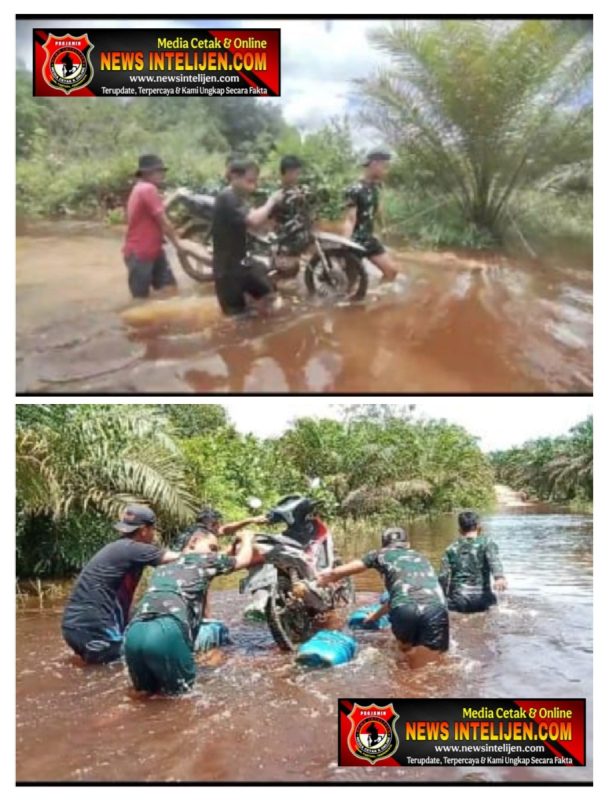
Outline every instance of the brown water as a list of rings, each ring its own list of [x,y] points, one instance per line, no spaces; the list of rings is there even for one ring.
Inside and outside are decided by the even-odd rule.
[[[592,777],[592,517],[522,510],[488,516],[483,522],[500,546],[510,587],[497,608],[477,616],[451,615],[451,648],[439,665],[412,672],[399,659],[390,633],[358,633],[359,651],[353,663],[325,671],[303,671],[275,647],[264,626],[244,624],[241,613],[247,600],[218,580],[212,593],[212,613],[228,623],[234,643],[223,650],[221,665],[202,668],[194,693],[180,699],[141,699],[132,695],[124,665],[78,668],[59,635],[60,609],[20,611],[17,616],[17,777],[18,781],[490,781],[589,781]],[[339,768],[336,761],[337,697],[358,697],[588,698],[588,766],[581,768]],[[450,516],[414,526],[414,546],[431,556],[436,566],[455,529],[455,520]],[[358,603],[372,600],[380,586],[374,571],[359,580]],[[345,538],[342,553],[350,557],[376,545],[376,532],[367,541]]]
[[[312,306],[293,293],[278,316],[272,319],[234,322],[220,316],[211,287],[196,285],[175,267],[180,284],[180,298],[133,307],[129,300],[118,232],[64,226],[17,238],[17,387],[20,392],[140,393],[145,392],[397,392],[589,392],[592,388],[592,275],[589,255],[566,253],[528,262],[510,260],[499,254],[478,255],[395,251],[406,285],[403,292],[389,294],[373,285],[366,301],[356,307]]]

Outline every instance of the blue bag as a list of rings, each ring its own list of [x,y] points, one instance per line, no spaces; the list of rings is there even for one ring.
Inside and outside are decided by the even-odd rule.
[[[354,638],[339,631],[329,630],[323,630],[318,632],[310,639],[301,645],[296,656],[297,663],[311,667],[324,667],[335,666],[346,663],[354,658],[357,648],[357,644]]]
[[[388,615],[384,615],[374,622],[366,623],[364,621],[367,616],[381,607],[375,604],[362,607],[351,613],[348,619],[348,626],[353,629],[372,630],[379,630],[387,628],[390,624]]]
[[[201,624],[194,648],[195,652],[206,652],[212,649],[225,645],[229,643],[229,631],[226,625],[218,620],[204,620]]]

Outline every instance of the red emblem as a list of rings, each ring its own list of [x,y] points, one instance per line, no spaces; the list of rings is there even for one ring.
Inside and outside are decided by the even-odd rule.
[[[348,716],[351,724],[351,729],[347,738],[348,747],[352,754],[358,758],[366,760],[372,764],[381,759],[387,758],[396,752],[399,742],[394,725],[399,716],[395,711],[392,704],[383,707],[372,705],[363,707],[355,704]]]
[[[93,77],[93,67],[89,57],[94,45],[89,41],[88,34],[73,36],[69,34],[59,37],[49,33],[47,41],[43,45],[46,54],[46,58],[42,70],[42,75],[46,83],[54,89],[62,90],[67,94],[74,90],[83,88],[89,84]]]

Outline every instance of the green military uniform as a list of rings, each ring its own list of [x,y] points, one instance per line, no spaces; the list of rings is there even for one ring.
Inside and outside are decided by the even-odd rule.
[[[277,234],[282,252],[291,255],[298,255],[312,242],[311,191],[306,185],[298,185],[284,190],[280,200],[273,209],[271,216],[277,223]]]
[[[503,568],[496,543],[485,536],[471,538],[462,536],[447,548],[443,557],[439,579],[447,599],[449,609],[466,613],[486,610],[497,601],[491,589],[491,574],[495,579],[503,576]]]
[[[366,255],[371,256],[379,255],[386,250],[374,233],[374,225],[380,202],[380,184],[360,179],[345,191],[345,203],[348,208],[356,208],[356,221],[352,236],[352,240],[366,249]]]
[[[125,657],[131,678],[136,689],[153,693],[175,694],[187,691],[193,685],[196,675],[193,651],[205,607],[207,593],[212,579],[217,575],[232,572],[235,568],[236,559],[227,555],[187,553],[180,556],[176,561],[159,567],[155,570],[148,588],[136,610],[125,634]]]
[[[389,596],[390,611],[389,616],[394,634],[399,640],[412,645],[423,645],[436,650],[446,650],[448,646],[448,617],[445,600],[435,572],[431,564],[423,555],[403,544],[394,544],[389,547],[367,553],[362,559],[365,567],[377,569],[383,577]]]

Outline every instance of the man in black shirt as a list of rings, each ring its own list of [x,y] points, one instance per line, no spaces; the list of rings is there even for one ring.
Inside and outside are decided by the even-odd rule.
[[[120,521],[114,527],[122,534],[121,538],[106,545],[85,565],[77,580],[64,610],[62,622],[62,634],[67,644],[87,663],[106,663],[120,658],[123,635],[127,622],[133,596],[145,566],[155,566],[178,559],[179,553],[161,549],[152,543],[155,533],[156,517],[150,508],[131,504],[125,510]]]
[[[241,314],[247,311],[248,300],[257,311],[263,313],[268,310],[273,298],[273,287],[263,267],[246,262],[246,240],[247,228],[258,228],[268,220],[275,205],[281,196],[281,191],[272,195],[263,206],[250,210],[245,201],[256,189],[259,170],[256,164],[250,161],[233,161],[229,166],[230,186],[222,191],[216,198],[212,226],[214,281],[219,303],[224,314],[229,315]]]

